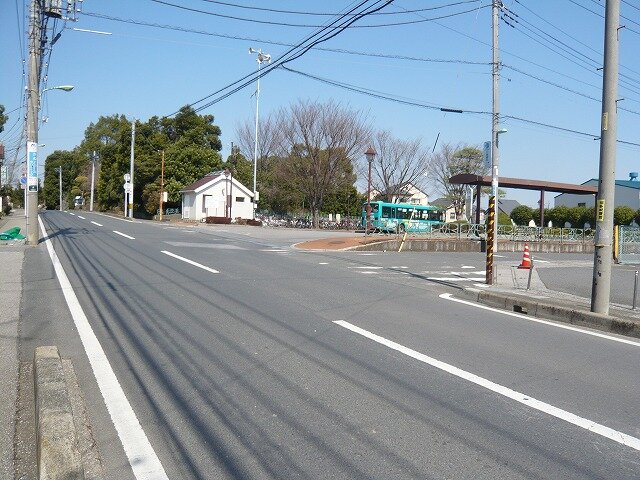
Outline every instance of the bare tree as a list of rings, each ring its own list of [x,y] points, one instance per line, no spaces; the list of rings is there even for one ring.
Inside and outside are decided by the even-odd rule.
[[[465,185],[456,185],[449,182],[450,178],[455,175],[465,173],[469,173],[483,176],[486,172],[483,162],[483,155],[481,150],[475,146],[461,145],[453,146],[450,144],[443,144],[438,152],[433,155],[430,166],[429,172],[434,188],[438,191],[453,205],[457,219],[461,219],[464,210],[465,202]]]
[[[361,155],[370,133],[361,112],[344,108],[332,101],[325,103],[306,101],[299,101],[289,107],[279,110],[277,128],[282,136],[283,146],[288,152],[288,158],[284,165],[287,177],[296,184],[309,201],[314,226],[318,227],[320,211],[326,194],[333,189],[346,185],[353,185],[355,178],[352,172],[351,162],[354,155]]]
[[[257,150],[258,168],[261,168],[260,159],[287,154],[282,150],[283,142],[282,133],[278,128],[276,115],[272,114],[260,117],[258,124],[258,146]],[[235,133],[237,138],[239,151],[245,158],[253,160],[254,156],[255,140],[255,119],[253,119],[237,125]]]
[[[372,190],[378,191],[378,198],[390,202],[401,202],[408,193],[408,189],[412,186],[424,191],[426,183],[426,174],[428,170],[430,157],[428,150],[424,148],[420,139],[404,140],[394,138],[389,131],[379,131],[373,139],[373,145],[377,153],[372,166]],[[368,162],[360,160],[358,169],[362,178],[367,178]]]

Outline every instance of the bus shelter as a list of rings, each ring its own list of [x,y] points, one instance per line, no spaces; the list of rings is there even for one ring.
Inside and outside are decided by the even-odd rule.
[[[538,191],[540,192],[539,213],[540,226],[544,226],[544,200],[545,192],[569,193],[583,195],[596,195],[598,191],[597,186],[579,185],[526,179],[522,179],[503,177],[499,177],[499,187]],[[486,186],[491,186],[492,177],[465,173],[452,176],[448,181],[452,184],[462,184],[476,187],[476,223],[480,223],[480,197],[481,187]]]

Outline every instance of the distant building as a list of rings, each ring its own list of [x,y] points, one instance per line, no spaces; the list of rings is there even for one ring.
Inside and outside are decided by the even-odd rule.
[[[217,171],[209,174],[181,190],[182,198],[182,219],[200,221],[209,216],[224,217],[228,216],[228,199],[231,199],[231,218],[251,219],[253,215],[252,197],[254,193],[230,175],[225,177],[225,171]]]
[[[444,210],[445,214],[444,218],[446,223],[454,222],[457,221],[455,209],[452,202],[448,199],[444,197],[439,198],[435,199],[430,204]],[[463,221],[467,220],[463,210],[463,215],[461,219]]]
[[[407,182],[400,185],[393,185],[388,187],[387,192],[380,192],[376,190],[372,190],[371,193],[372,200],[375,198],[385,198],[392,203],[407,203],[413,205],[429,205],[429,195],[425,192],[411,183]]]
[[[637,172],[631,172],[629,180],[615,180],[614,202],[614,206],[628,206],[635,210],[640,209],[640,181],[637,180],[638,176]],[[554,206],[581,207],[595,207],[595,195],[582,195],[562,193],[554,197]],[[583,185],[598,186],[598,179],[591,179],[581,184]]]

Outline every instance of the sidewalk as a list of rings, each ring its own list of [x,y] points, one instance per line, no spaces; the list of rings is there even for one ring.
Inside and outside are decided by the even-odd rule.
[[[467,287],[460,291],[456,296],[498,308],[533,316],[574,324],[625,335],[640,338],[640,310],[635,311],[626,306],[611,304],[608,315],[597,314],[590,311],[590,299],[547,289],[539,277],[535,268],[531,273],[531,287],[527,290],[529,270],[518,269],[509,262],[497,263],[497,283],[482,289]],[[325,251],[351,250],[372,243],[391,239],[378,236],[368,237],[356,236],[338,239],[328,238],[298,243],[295,248]]]
[[[25,249],[25,240],[0,241],[0,369],[3,373],[0,377],[0,478],[14,478],[14,432],[18,378],[18,323],[20,306],[22,294],[22,268]],[[23,210],[16,210],[9,215],[0,218],[0,231],[4,231],[14,227],[20,227],[21,233],[25,232],[26,221]]]

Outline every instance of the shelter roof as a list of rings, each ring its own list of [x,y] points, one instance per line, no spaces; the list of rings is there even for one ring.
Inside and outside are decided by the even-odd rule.
[[[499,186],[503,188],[511,188],[527,190],[544,191],[579,194],[597,194],[597,186],[587,185],[581,185],[535,180],[504,177],[499,177]],[[453,184],[464,184],[480,186],[491,186],[492,176],[483,176],[472,174],[459,174],[451,177],[448,181]]]

